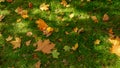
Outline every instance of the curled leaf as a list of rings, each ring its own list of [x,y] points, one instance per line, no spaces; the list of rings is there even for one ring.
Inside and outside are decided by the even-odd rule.
[[[10,41],[14,38],[12,36],[8,36],[8,38],[6,38],[6,41]]]
[[[2,21],[3,20],[5,16],[4,15],[0,15],[0,21]]]
[[[78,43],[76,43],[72,48],[72,50],[76,51],[78,47]]]

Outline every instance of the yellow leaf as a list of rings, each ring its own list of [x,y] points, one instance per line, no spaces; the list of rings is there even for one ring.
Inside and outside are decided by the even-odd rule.
[[[6,41],[10,41],[14,38],[12,36],[8,36],[8,38],[6,38]]]
[[[68,16],[72,19],[74,16],[73,12],[72,14],[71,14]]]
[[[44,3],[40,5],[40,8],[43,12],[45,9],[45,11],[49,10],[49,5]]]
[[[31,40],[27,40],[29,41],[26,41],[26,46],[29,46],[31,42]]]
[[[110,49],[111,53],[115,53],[116,55],[120,56],[120,38],[118,37],[114,38],[116,39],[111,39],[110,37],[109,41],[112,43],[112,47]]]
[[[73,30],[74,32],[78,32],[78,28],[76,26]]]
[[[21,16],[25,19],[29,17],[28,15],[28,11],[27,10],[23,10],[21,14]]]
[[[91,16],[91,19],[96,23],[98,23],[98,20],[96,16]]]
[[[98,39],[94,41],[95,46],[96,45],[100,44],[100,40]]]
[[[21,39],[18,37],[16,37],[15,40],[10,42],[13,46],[13,49],[20,48],[21,44]]]
[[[72,47],[72,50],[75,50],[73,51],[77,50],[78,46],[78,43],[77,43]]]

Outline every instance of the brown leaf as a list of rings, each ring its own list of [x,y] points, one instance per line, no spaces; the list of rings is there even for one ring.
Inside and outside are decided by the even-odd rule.
[[[67,4],[66,0],[62,0],[61,3],[65,8],[67,5]]]
[[[40,68],[41,63],[40,60],[36,63],[35,64],[35,68]]]
[[[44,20],[40,19],[39,18],[36,22],[36,23],[38,26],[38,27],[41,31],[45,31],[46,30],[48,26]]]
[[[73,29],[74,32],[78,32],[78,28],[76,27],[74,28]]]
[[[33,6],[32,2],[29,2],[28,5],[29,8],[32,8]]]
[[[41,41],[43,40],[39,40],[37,43],[37,49],[34,51],[41,51],[46,54],[50,54],[52,49],[55,47],[55,44],[51,43],[48,38],[47,40]]]
[[[26,41],[26,46],[29,46],[31,42],[31,40],[27,40],[29,41]]]
[[[14,0],[5,0],[10,3]]]
[[[43,12],[45,9],[45,11],[49,10],[49,5],[44,3],[40,5],[40,8]]]
[[[113,34],[114,33],[112,28],[110,28],[108,32],[110,33],[108,34]]]
[[[98,20],[96,16],[91,16],[91,19],[96,23],[98,23]]]
[[[72,13],[68,16],[72,19],[74,16],[74,14]]]
[[[103,17],[103,21],[105,22],[109,21],[109,16],[105,13]]]
[[[23,10],[21,7],[17,7],[17,9],[15,11],[16,13],[21,14]]]
[[[14,40],[10,42],[13,46],[13,49],[20,48],[21,44],[21,39],[18,37],[16,37],[15,40]]]
[[[109,41],[112,43],[112,47],[110,48],[110,52],[115,54],[119,56],[120,56],[120,38],[118,37],[114,38],[116,39],[111,39],[110,37]]]
[[[44,35],[48,36],[47,37],[51,35],[54,29],[52,27],[48,27],[44,32],[43,30]]]
[[[6,38],[6,41],[10,41],[14,38],[12,36],[8,36],[8,38]]]

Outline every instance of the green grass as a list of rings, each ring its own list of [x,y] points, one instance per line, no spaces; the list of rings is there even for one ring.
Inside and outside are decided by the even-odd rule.
[[[66,1],[71,5],[68,8],[64,7],[60,4],[60,0],[14,0],[14,2],[10,3],[6,2],[0,3],[0,11],[4,11],[1,13],[6,15],[6,16],[0,23],[0,30],[1,34],[0,39],[0,68],[12,68],[13,65],[16,68],[34,68],[34,64],[39,60],[41,60],[41,68],[119,68],[120,66],[120,62],[119,58],[115,55],[110,53],[108,49],[112,46],[111,45],[108,41],[108,30],[109,28],[113,28],[113,30],[116,36],[120,36],[120,4],[119,6],[120,2],[119,0],[114,0],[110,2],[106,0],[94,0],[90,2],[86,2],[86,1],[82,2],[79,0],[71,0]],[[32,45],[39,39],[51,39],[49,40],[56,44],[56,48],[60,54],[58,59],[53,59],[52,54],[48,55],[44,54],[41,52],[35,52],[35,47]],[[55,29],[51,36],[47,37],[38,29],[36,23],[35,25],[35,21],[40,18],[43,19],[47,24]],[[13,36],[14,37],[21,37],[22,39],[22,44],[20,48],[13,50],[11,44],[5,40],[9,35]],[[21,16],[16,13],[15,14],[15,9],[20,6],[25,9],[28,10],[28,14],[32,19],[31,21],[28,17],[28,19],[25,19],[21,18]],[[75,45],[78,41],[79,46],[77,50],[75,51],[65,52],[62,48],[66,45],[71,47]],[[50,10],[48,11],[42,11],[39,9],[39,5],[43,3],[46,3],[50,5]],[[76,28],[74,27],[83,28],[84,28],[84,32],[79,34],[73,32],[73,28]],[[106,22],[106,23],[102,21],[102,17],[106,12],[110,17],[110,21]],[[98,17],[99,23],[95,23],[89,18],[87,18],[91,15],[94,15]],[[37,38],[29,37],[26,36],[26,32],[30,31],[34,33],[32,34],[37,36]],[[27,47],[25,44],[26,40],[27,41],[31,39],[32,40],[31,45]],[[94,41],[97,39],[101,40],[101,43],[98,45],[94,45]],[[28,3],[30,2],[34,3],[33,4],[33,8],[32,9],[28,8]],[[58,19],[57,18],[56,20],[57,16],[63,17],[66,20],[62,21]],[[68,18],[71,13],[74,13],[75,15],[72,19]],[[33,58],[34,53],[38,55],[38,59],[33,59]],[[20,18],[23,20],[19,23],[17,23],[16,20],[19,19]],[[69,32],[68,36],[67,34],[66,36],[65,31]],[[66,59],[66,63],[61,62]],[[62,39],[61,43],[59,40],[57,40],[61,38]],[[10,12],[6,12],[7,9]],[[66,24],[70,24],[67,27]]]

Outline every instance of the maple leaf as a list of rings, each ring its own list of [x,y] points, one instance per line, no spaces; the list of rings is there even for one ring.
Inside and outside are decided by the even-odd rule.
[[[96,16],[91,16],[91,19],[96,23],[98,23],[98,20]]]
[[[105,22],[109,21],[109,16],[105,13],[103,17],[103,21]]]
[[[0,15],[0,21],[2,21],[3,20],[5,16],[4,15]]]
[[[38,40],[37,45],[37,49],[34,51],[41,51],[46,54],[50,54],[52,49],[55,47],[55,44],[51,43],[48,38],[47,40],[41,41],[43,40]]]
[[[59,58],[57,57],[61,54],[58,52],[57,51],[57,50],[53,50],[52,53],[53,58]]]
[[[18,37],[16,37],[15,40],[10,42],[13,46],[13,49],[20,48],[21,44],[21,39]]]
[[[49,5],[44,3],[40,5],[40,8],[43,12],[45,9],[45,11],[49,10]]]
[[[14,38],[12,36],[8,36],[8,38],[6,38],[6,41],[10,41]]]
[[[78,43],[76,43],[72,48],[72,50],[75,50],[73,51],[77,50],[78,46],[79,48]]]
[[[64,49],[66,51],[70,51],[70,47],[68,46],[64,46],[63,50]]]
[[[96,45],[100,44],[101,41],[98,39],[94,41],[95,46]]]
[[[110,52],[115,54],[119,56],[120,56],[120,38],[118,37],[114,38],[116,39],[111,39],[110,37],[109,41],[112,43],[112,47],[110,48]]]
[[[36,63],[35,64],[35,68],[40,68],[41,63],[40,60]]]
[[[45,31],[46,30],[48,26],[44,20],[40,19],[39,18],[36,22],[36,23],[38,26],[38,27],[41,31]]]

